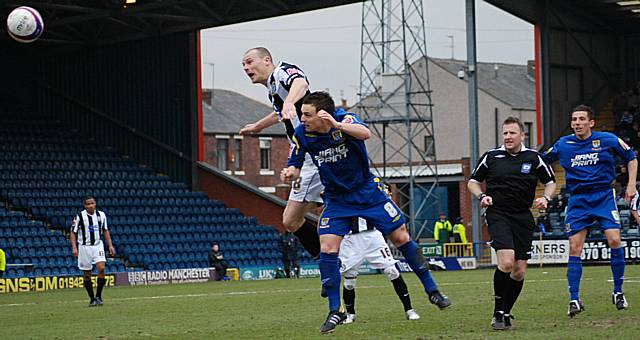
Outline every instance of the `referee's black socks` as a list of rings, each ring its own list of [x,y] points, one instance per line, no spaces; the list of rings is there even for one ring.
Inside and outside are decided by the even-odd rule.
[[[318,233],[316,227],[310,224],[305,222],[299,229],[294,232],[294,234],[299,240],[302,245],[305,249],[311,256],[313,258],[317,260],[319,259],[320,251],[320,245]]]
[[[93,301],[95,300],[93,288],[91,279],[87,280],[88,279],[84,279],[83,283],[86,290],[91,301]]]
[[[504,302],[504,310],[505,314],[510,314],[512,308],[519,296],[524,284],[524,279],[520,281],[515,280],[509,276],[509,281],[510,289],[508,289],[509,296],[507,298]]]
[[[96,297],[102,299],[102,291],[106,283],[106,278],[98,278],[97,281],[97,288]]]
[[[494,313],[501,311],[505,312],[506,300],[510,298],[506,296],[507,290],[509,286],[510,273],[506,273],[501,271],[500,269],[496,268],[494,275],[494,300],[495,304],[494,309]]]

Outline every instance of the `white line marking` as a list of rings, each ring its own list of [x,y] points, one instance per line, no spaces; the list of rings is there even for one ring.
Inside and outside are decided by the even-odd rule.
[[[319,288],[306,288],[304,289],[283,289],[271,290],[249,291],[241,291],[212,293],[190,294],[150,296],[144,296],[117,298],[110,298],[105,300],[107,303],[111,301],[124,301],[147,300],[172,299],[177,298],[194,298],[214,296],[238,296],[264,294],[303,292],[318,292]],[[38,303],[34,302],[20,303],[0,304],[0,308],[17,307],[33,305],[66,304],[87,303],[86,298],[81,300],[73,300],[55,301]],[[440,283],[439,286],[477,285],[478,284],[493,284],[493,281],[476,281],[472,282],[456,282]],[[539,282],[551,282],[566,281],[566,278],[559,278],[558,279],[526,280],[530,283]],[[358,289],[387,289],[389,285],[382,285],[378,286],[374,285],[372,286],[358,286]],[[421,284],[414,284],[408,286],[418,287],[422,288]],[[591,281],[591,278],[583,278],[582,281]],[[640,282],[640,281],[631,281],[625,280],[625,283],[632,282]],[[120,286],[123,287],[132,287],[130,286]],[[17,294],[15,293],[7,293],[10,294]]]

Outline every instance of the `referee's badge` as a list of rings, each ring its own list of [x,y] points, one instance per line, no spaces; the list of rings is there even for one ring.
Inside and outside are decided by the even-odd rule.
[[[521,173],[527,174],[530,173],[532,168],[532,164],[530,163],[523,163],[521,166]]]

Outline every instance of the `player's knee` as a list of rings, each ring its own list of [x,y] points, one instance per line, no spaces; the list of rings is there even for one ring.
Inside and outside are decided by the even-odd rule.
[[[511,276],[514,280],[518,281],[522,281],[524,279],[525,275],[525,269],[523,268],[516,268],[513,272],[512,270]]]
[[[392,281],[396,279],[400,276],[400,272],[398,270],[395,266],[391,266],[384,269],[384,274]]]
[[[514,265],[513,261],[509,259],[504,259],[506,260],[502,260],[499,264],[498,267],[500,270],[501,271],[505,273],[509,273],[513,271]]]
[[[405,244],[411,240],[410,236],[405,226],[403,225],[398,228],[389,234],[389,238],[397,248]]]
[[[344,281],[343,282],[344,288],[348,290],[352,290],[355,289],[356,285],[357,278],[355,277],[344,277]]]
[[[614,237],[610,237],[608,241],[609,247],[613,249],[618,248],[621,246],[621,240],[619,236],[612,236]]]

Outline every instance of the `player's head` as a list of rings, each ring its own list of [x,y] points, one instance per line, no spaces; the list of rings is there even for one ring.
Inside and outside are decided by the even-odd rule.
[[[95,212],[96,208],[96,199],[92,196],[87,196],[83,198],[83,203],[84,207],[87,211],[89,214],[93,214]]]
[[[254,47],[245,52],[242,61],[243,70],[254,84],[262,84],[266,86],[269,75],[273,72],[274,66],[271,53],[265,47]]]
[[[502,123],[502,131],[503,143],[507,151],[511,153],[516,153],[520,151],[522,143],[524,139],[524,128],[522,122],[516,117],[509,117]]]
[[[325,111],[330,114],[335,113],[335,103],[331,97],[327,92],[319,91],[308,94],[303,100],[301,121],[305,124],[306,130],[312,132],[327,132],[331,129],[329,123],[318,116],[318,112]]]
[[[573,129],[576,136],[581,139],[585,139],[590,137],[593,128],[595,124],[595,117],[594,112],[592,108],[586,105],[581,104],[574,108],[571,115],[571,128]]]

